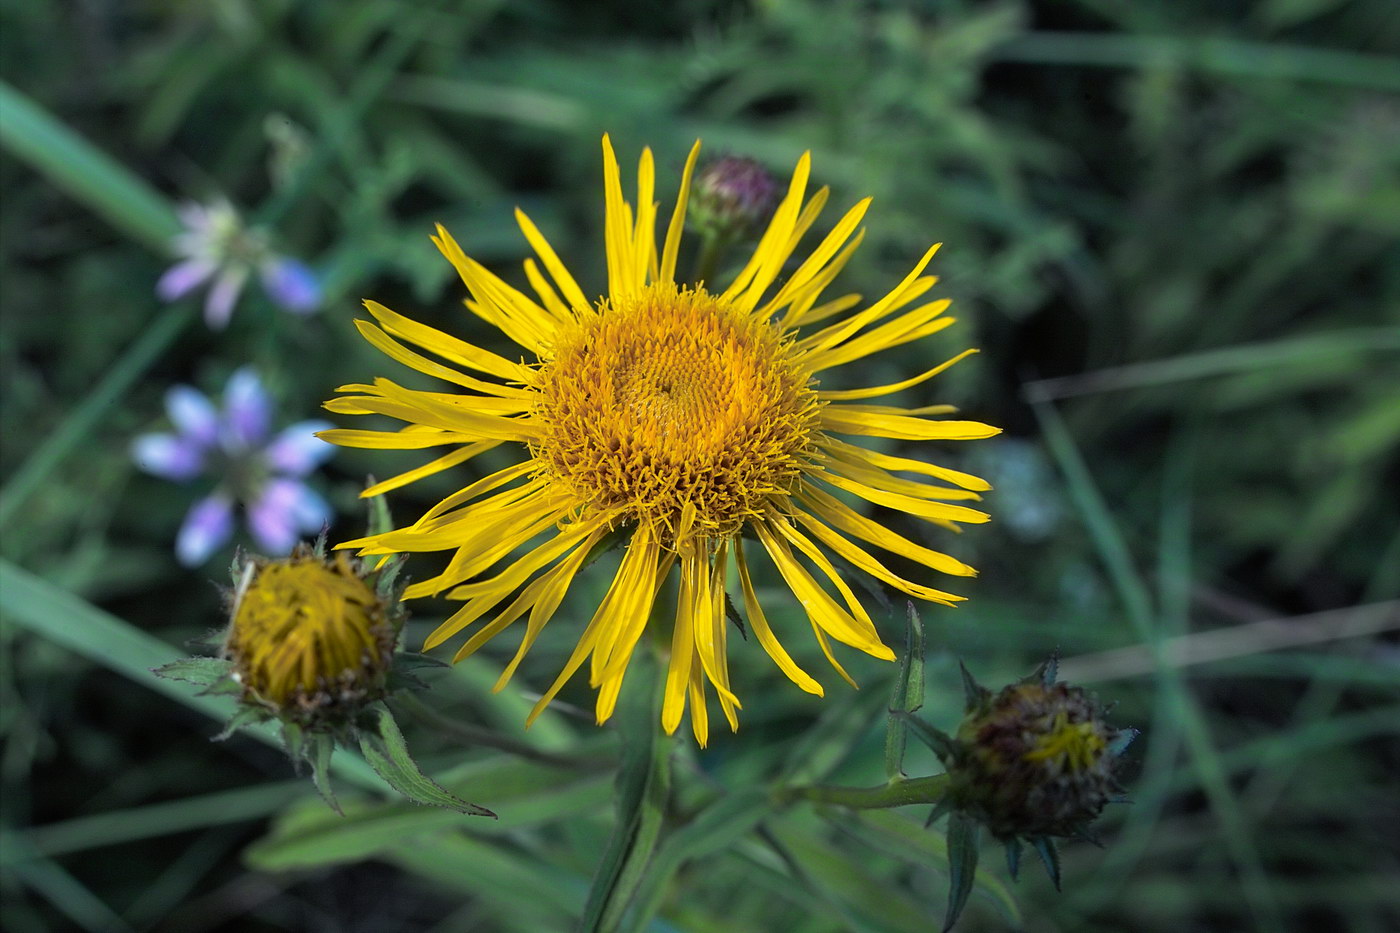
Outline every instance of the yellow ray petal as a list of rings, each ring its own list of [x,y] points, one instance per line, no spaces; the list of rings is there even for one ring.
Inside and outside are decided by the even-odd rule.
[[[684,712],[686,695],[689,689],[691,670],[694,653],[694,615],[691,604],[693,598],[691,577],[683,572],[680,577],[673,631],[671,655],[663,695],[662,724],[667,734],[673,734],[677,728]]]
[[[708,742],[709,724],[704,685],[705,681],[703,670],[699,665],[693,665],[690,671],[689,694],[691,723],[693,732],[700,748],[705,748]]]
[[[675,272],[690,190],[693,170],[701,148],[701,141],[697,139],[692,148],[685,164],[675,206],[669,224],[660,267],[658,273],[658,282],[674,282]]]
[[[938,478],[976,492],[984,492],[993,488],[986,480],[974,475],[922,461],[893,456],[855,446],[828,435],[821,438],[818,446],[838,454],[850,461],[864,463],[887,470],[921,473]]]
[[[315,432],[315,436],[339,446],[375,449],[419,449],[475,441],[474,437],[460,432],[436,430],[423,431],[406,428],[398,432],[344,429],[331,429]]]
[[[557,284],[564,297],[575,311],[581,314],[588,312],[592,308],[577,283],[548,241],[525,213],[517,207],[515,214],[517,222],[528,241]]]
[[[778,207],[768,228],[756,248],[751,262],[724,294],[724,298],[743,311],[753,311],[762,295],[777,276],[792,250],[791,238],[799,213],[810,172],[810,152],[805,152],[799,161],[792,177],[788,193]]]
[[[808,482],[801,481],[796,492],[797,500],[812,509],[815,514],[834,527],[893,553],[900,555],[938,571],[958,576],[976,576],[976,569],[948,555],[921,546],[878,523],[856,512],[844,503]]]
[[[827,450],[825,463],[828,468],[846,477],[876,489],[921,499],[948,501],[980,500],[982,496],[970,490],[930,484],[893,476],[884,470],[871,464],[868,459],[845,456],[838,447],[830,446]]]
[[[645,284],[649,270],[655,267],[655,224],[657,205],[654,199],[655,187],[655,175],[654,158],[650,147],[645,147],[640,158],[638,170],[638,194],[636,223],[633,237],[631,261],[633,265],[632,274],[639,289]]]
[[[770,626],[755,593],[743,551],[742,540],[736,536],[734,543],[743,599],[749,624],[755,633],[760,644],[784,674],[805,691],[821,697],[825,692],[819,683],[796,664],[777,639]]]
[[[855,231],[856,226],[861,222],[873,198],[864,198],[850,209],[809,256],[792,274],[764,309],[764,317],[781,307],[810,282],[812,278],[822,271],[824,266],[842,247]]]
[[[476,456],[499,445],[500,441],[481,441],[466,446],[435,459],[428,463],[404,472],[368,487],[360,493],[360,498],[370,498],[407,485],[429,476],[464,463]]]
[[[977,524],[986,522],[991,518],[987,513],[966,507],[925,500],[877,489],[827,470],[819,470],[809,475],[872,502],[924,518],[938,521]]]
[[[381,328],[367,321],[358,319],[353,322],[361,334],[370,344],[395,360],[418,371],[475,391],[497,396],[523,396],[527,392],[519,388],[490,383],[465,374],[429,359],[405,347]]]
[[[915,309],[897,319],[840,346],[809,354],[804,361],[815,373],[848,363],[857,359],[932,335],[956,323],[957,318],[949,317],[934,318],[948,306],[942,302],[935,302]]]
[[[561,323],[575,320],[575,312],[565,304],[541,271],[534,259],[527,257],[522,263],[527,279],[540,298],[541,302],[548,312]]]
[[[784,540],[763,520],[752,525],[763,545],[814,624],[838,640],[882,659],[890,660],[894,658],[893,652],[865,627],[839,606],[796,560]]]
[[[588,526],[591,530],[584,542],[577,547],[573,553],[542,578],[547,580],[531,610],[526,632],[516,653],[493,687],[493,692],[498,692],[506,686],[545,626],[556,612],[569,587],[591,552],[607,531],[605,523],[594,523]]]
[[[978,349],[967,349],[956,356],[918,375],[899,382],[879,386],[845,390],[821,390],[817,393],[819,398],[828,401],[840,401],[879,397],[892,394],[917,385],[941,373],[970,355],[978,353]]]
[[[534,382],[533,372],[526,367],[396,313],[377,302],[366,300],[364,306],[388,332],[461,366],[487,373],[518,384],[530,384]]]
[[[639,283],[635,281],[632,272],[630,211],[623,198],[618,164],[609,136],[605,134],[602,141],[604,161],[605,219],[605,240],[610,296],[615,303],[633,295]]]
[[[871,618],[829,559],[784,516],[773,516],[767,524],[794,545],[831,581],[842,597],[850,615],[858,624],[863,634],[879,642],[880,637]]]
[[[804,525],[825,545],[856,567],[909,595],[926,600],[952,606],[966,598],[908,581],[893,573],[879,561],[863,549],[851,542],[817,519],[796,509],[793,515]]]
[[[824,430],[839,434],[876,436],[897,439],[924,440],[966,440],[987,438],[1000,433],[1002,429],[977,422],[927,419],[907,416],[846,413],[842,405],[827,405],[821,411],[821,423]]]

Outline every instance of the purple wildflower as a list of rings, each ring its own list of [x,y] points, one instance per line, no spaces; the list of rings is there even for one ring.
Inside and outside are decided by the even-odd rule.
[[[185,229],[173,239],[172,245],[180,260],[166,270],[156,285],[156,293],[163,301],[173,302],[212,280],[205,299],[204,316],[210,329],[224,329],[248,280],[256,270],[266,295],[284,310],[303,315],[314,312],[321,301],[321,289],[314,272],[300,261],[274,253],[262,232],[246,227],[233,206],[226,201],[220,200],[207,205],[186,202],[177,212]]]
[[[256,373],[247,367],[237,370],[226,383],[221,409],[191,386],[175,386],[166,395],[166,410],[176,431],[141,435],[133,441],[131,451],[134,462],[148,473],[182,483],[206,474],[218,477],[217,488],[191,506],[176,537],[176,558],[187,567],[203,563],[232,536],[235,505],[243,504],[249,529],[260,549],[273,557],[289,553],[303,534],[317,534],[332,516],[329,504],[301,480],[329,457],[335,448],[313,435],[333,425],[323,420],[302,421],[271,434],[271,400]]]

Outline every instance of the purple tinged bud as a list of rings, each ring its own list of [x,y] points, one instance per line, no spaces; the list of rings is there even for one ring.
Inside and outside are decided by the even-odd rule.
[[[703,168],[695,179],[690,206],[693,221],[703,231],[725,239],[737,238],[751,235],[770,219],[776,207],[779,191],[776,180],[758,161],[749,158],[725,156]]]
[[[176,543],[176,557],[183,566],[193,567],[203,563],[231,537],[233,529],[233,502],[224,495],[217,493],[196,502],[187,515],[178,533]]]
[[[286,257],[273,257],[262,264],[260,271],[263,287],[270,298],[285,310],[299,314],[308,314],[315,311],[321,300],[321,290],[318,278],[309,267],[297,260]]]

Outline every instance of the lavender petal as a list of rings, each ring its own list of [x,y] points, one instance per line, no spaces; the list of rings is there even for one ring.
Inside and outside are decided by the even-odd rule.
[[[295,476],[302,476],[314,470],[334,454],[335,446],[315,436],[315,432],[328,430],[334,427],[330,422],[322,420],[310,420],[296,423],[280,431],[264,451],[265,460],[274,471]]]
[[[256,372],[252,367],[245,366],[235,371],[230,377],[226,385],[223,398],[223,442],[226,449],[233,453],[243,452],[259,446],[270,430],[271,410],[271,401]]]
[[[130,452],[132,460],[142,470],[153,475],[176,481],[184,481],[199,475],[203,471],[204,459],[202,446],[187,437],[161,433],[140,435],[132,441]]]
[[[225,328],[248,275],[247,269],[243,267],[227,268],[218,276],[208,294],[205,305],[205,322],[212,330],[221,330]]]
[[[321,288],[317,277],[313,271],[303,263],[291,257],[272,257],[261,265],[260,271],[263,287],[270,298],[285,310],[299,314],[308,314],[315,311],[321,300]]]
[[[166,392],[165,401],[167,413],[182,437],[203,447],[211,446],[217,438],[219,418],[216,408],[203,393],[184,385],[176,385]]]
[[[216,266],[213,262],[203,259],[188,259],[171,266],[163,273],[156,285],[156,294],[163,301],[172,302],[180,298],[210,278],[216,270]]]
[[[266,484],[261,493],[247,508],[249,528],[260,548],[270,555],[279,556],[286,554],[294,547],[298,539],[297,501],[300,484],[296,480],[274,479]]]
[[[233,530],[233,502],[223,494],[215,493],[196,502],[189,511],[178,533],[175,547],[177,559],[182,565],[190,567],[202,564],[229,539]]]

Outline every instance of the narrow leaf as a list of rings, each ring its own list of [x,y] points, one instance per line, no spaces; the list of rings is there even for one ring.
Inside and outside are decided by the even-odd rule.
[[[946,915],[943,929],[945,933],[953,927],[965,906],[974,884],[978,859],[979,825],[973,818],[959,812],[953,814],[949,821],[947,839],[949,865],[950,889]]]
[[[952,737],[917,717],[899,710],[895,715],[902,720],[912,729],[914,736],[924,742],[939,758],[946,766],[956,758],[956,742]]]
[[[314,735],[310,740],[310,748],[308,756],[311,764],[313,782],[320,795],[330,808],[343,817],[344,813],[334,793],[330,778],[330,763],[335,747],[335,740],[327,735]]]
[[[1038,837],[1029,841],[1040,857],[1045,866],[1048,875],[1052,881],[1057,891],[1061,889],[1061,879],[1059,855],[1056,843],[1050,837]]]
[[[973,675],[960,660],[959,664],[965,695],[965,711],[970,712],[980,707],[990,695],[990,691],[978,684]]]
[[[887,777],[894,778],[903,775],[903,763],[907,740],[907,721],[898,715],[899,712],[912,713],[923,705],[925,643],[922,622],[911,600],[907,605],[906,648],[892,694],[887,725],[885,760]]]
[[[1009,875],[1013,881],[1018,880],[1019,869],[1022,847],[1020,839],[1013,837],[1005,842],[1005,850]]]
[[[422,773],[408,752],[406,742],[393,717],[387,708],[380,708],[371,729],[357,729],[360,747],[368,763],[390,786],[409,799],[422,804],[447,808],[469,815],[487,816],[496,819],[496,814],[485,808],[468,802],[451,794]]]
[[[202,687],[211,688],[220,681],[229,677],[233,663],[226,659],[207,657],[191,657],[181,659],[152,669],[152,673],[159,677],[191,684]]]

